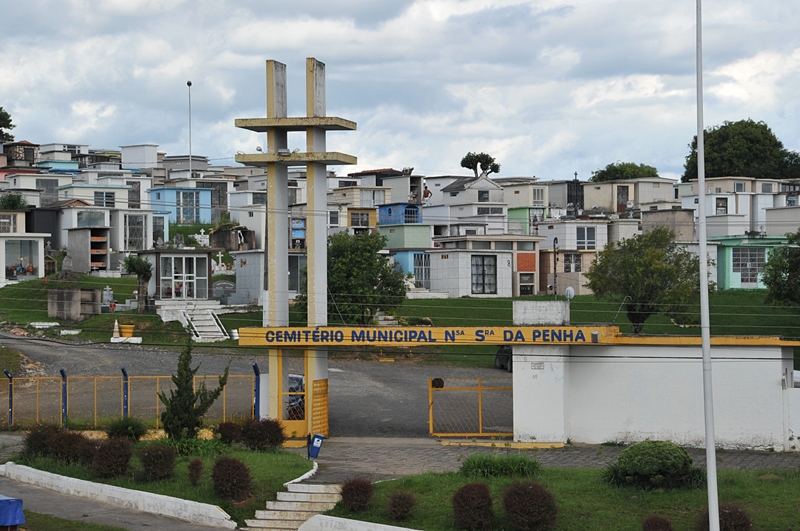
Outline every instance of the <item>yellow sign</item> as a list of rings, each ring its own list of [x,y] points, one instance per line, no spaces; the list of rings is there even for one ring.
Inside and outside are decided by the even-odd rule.
[[[535,344],[578,344],[606,342],[604,338],[618,335],[617,327],[539,326],[521,326],[517,327],[324,327],[311,328],[287,327],[263,328],[244,328],[239,330],[239,344],[243,346],[267,346],[275,348],[349,346],[408,347],[427,345],[465,345],[486,344],[490,345]]]

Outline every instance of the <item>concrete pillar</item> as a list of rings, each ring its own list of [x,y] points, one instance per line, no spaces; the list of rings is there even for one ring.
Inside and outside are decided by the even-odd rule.
[[[544,344],[513,346],[513,366],[514,440],[524,442],[536,441],[541,442],[565,442],[569,436],[568,371],[569,346]],[[513,318],[515,326],[569,325],[569,301],[513,301]]]

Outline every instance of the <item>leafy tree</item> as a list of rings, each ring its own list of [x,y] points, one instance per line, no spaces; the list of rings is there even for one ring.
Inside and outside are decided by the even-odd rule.
[[[787,233],[788,243],[772,250],[764,267],[762,279],[768,290],[766,300],[774,304],[795,305],[800,303],[800,229],[795,234]]]
[[[612,296],[623,297],[623,304],[634,333],[640,333],[646,320],[654,314],[680,314],[685,304],[693,301],[699,291],[699,258],[674,242],[674,233],[666,227],[659,227],[649,232],[616,242],[609,243],[597,256],[586,276],[589,281],[587,285],[596,297]]]
[[[604,182],[608,181],[632,179],[655,177],[659,177],[657,168],[643,164],[638,164],[631,162],[616,162],[607,165],[604,169],[600,169],[592,172],[592,176],[589,180],[592,182]]]
[[[2,106],[0,106],[0,143],[13,142],[15,137],[8,131],[16,127],[12,122],[11,117],[8,112],[4,110]]]
[[[165,410],[161,415],[161,421],[168,436],[174,440],[191,439],[196,437],[198,429],[202,426],[202,418],[221,393],[228,380],[229,367],[226,367],[224,374],[218,378],[219,386],[210,392],[206,387],[205,383],[201,383],[195,392],[194,385],[194,377],[200,367],[191,368],[192,358],[192,342],[190,338],[186,347],[181,353],[178,359],[177,373],[171,377],[174,386],[168,397],[165,392],[159,392],[158,397],[165,406]]]
[[[766,123],[749,119],[736,122],[725,121],[722,125],[707,129],[704,134],[705,156],[705,177],[742,176],[757,178],[800,178],[800,157],[797,153],[785,149],[782,143],[774,134]],[[682,177],[683,182],[697,179],[697,137],[695,136],[689,146],[691,150],[685,161],[685,171]]]
[[[0,210],[19,210],[24,209],[28,207],[28,203],[24,196],[18,193],[8,193],[0,196]]]
[[[153,270],[153,264],[138,255],[130,255],[125,258],[123,264],[128,273],[137,274],[138,286],[138,293],[137,297],[138,303],[138,313],[144,313],[147,301],[148,284],[152,276]]]
[[[328,303],[328,315],[339,315],[346,323],[369,324],[377,311],[390,309],[402,303],[406,295],[405,276],[398,266],[391,264],[378,252],[386,246],[386,238],[378,233],[351,235],[345,232],[340,232],[329,237],[327,274],[330,297]],[[301,293],[295,300],[300,311],[307,311],[307,284],[301,287]]]
[[[493,157],[485,153],[476,153],[470,152],[461,159],[461,167],[473,170],[475,177],[484,177],[492,173],[499,173],[500,167]],[[478,169],[482,170],[479,175]]]

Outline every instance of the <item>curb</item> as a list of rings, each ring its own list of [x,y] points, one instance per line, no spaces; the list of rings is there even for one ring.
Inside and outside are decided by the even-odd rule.
[[[566,443],[560,442],[528,442],[476,441],[445,441],[443,440],[439,442],[443,446],[472,447],[485,447],[503,449],[503,448],[518,449],[545,449],[564,448]]]
[[[236,529],[237,525],[226,512],[217,506],[162,495],[127,489],[110,485],[95,483],[41,471],[11,462],[8,462],[0,467],[2,475],[20,482],[78,497],[100,501],[122,507],[160,516],[168,516],[192,523],[228,529]]]

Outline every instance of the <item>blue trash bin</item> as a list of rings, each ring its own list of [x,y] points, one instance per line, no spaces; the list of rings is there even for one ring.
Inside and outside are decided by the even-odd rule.
[[[320,434],[314,434],[310,442],[308,450],[308,454],[310,458],[317,458],[319,453],[320,449],[324,436]]]

